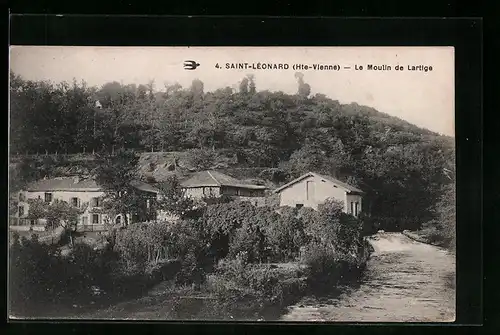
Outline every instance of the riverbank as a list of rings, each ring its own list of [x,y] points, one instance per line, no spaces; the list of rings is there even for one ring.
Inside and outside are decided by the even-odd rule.
[[[101,319],[156,320],[215,320],[226,321],[230,320],[239,321],[277,321],[287,311],[287,307],[297,302],[305,296],[318,294],[317,290],[307,286],[307,278],[298,278],[295,284],[288,285],[289,289],[294,286],[296,290],[278,300],[272,301],[266,297],[250,290],[243,292],[238,289],[228,287],[224,294],[214,291],[211,283],[198,290],[193,290],[192,286],[177,287],[170,281],[166,281],[157,285],[146,294],[141,297],[90,312],[78,313],[68,316],[68,318],[96,320]],[[348,286],[343,285],[327,293],[340,295]]]
[[[55,317],[65,319],[82,319],[95,320],[106,319],[149,320],[194,320],[277,321],[286,311],[288,307],[308,295],[339,294],[348,286],[355,287],[357,283],[348,283],[352,278],[347,277],[340,283],[332,283],[332,288],[328,289],[315,287],[318,281],[312,278],[307,266],[297,262],[253,265],[242,271],[251,278],[248,284],[236,281],[226,275],[215,273],[208,276],[205,283],[197,287],[190,285],[179,286],[172,280],[165,280],[136,292],[128,292],[126,296],[115,296],[113,292],[103,291],[96,295],[67,304],[49,304],[36,309],[36,318],[46,319]],[[363,269],[359,269],[358,273],[350,272],[351,277],[359,277]],[[341,272],[347,274],[347,268]]]
[[[405,236],[417,242],[418,242],[430,245],[437,247],[442,247],[439,243],[433,242],[425,233],[418,231],[411,231],[405,230],[401,233]]]

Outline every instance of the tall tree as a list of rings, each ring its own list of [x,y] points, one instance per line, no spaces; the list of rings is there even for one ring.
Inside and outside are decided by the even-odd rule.
[[[309,84],[305,83],[303,77],[305,76],[301,73],[297,72],[295,75],[296,80],[297,78],[298,88],[298,95],[303,98],[307,98],[309,95],[311,91],[311,88]]]
[[[254,75],[250,74],[247,76],[249,83],[248,85],[249,93],[252,94],[252,95],[256,93],[256,85],[254,79]]]
[[[137,167],[139,157],[131,151],[120,150],[113,154],[102,158],[100,163],[95,170],[96,177],[96,181],[103,189],[105,194],[103,206],[112,216],[120,214],[123,219],[123,224],[128,224],[127,219],[127,214],[134,214],[141,210],[140,205],[139,196],[136,190],[132,185],[133,180],[136,179]]]
[[[160,195],[158,205],[159,209],[163,210],[167,212],[178,216],[182,218],[187,218],[191,215],[194,208],[194,201],[190,198],[185,197],[178,178],[174,175],[163,182],[159,183]]]
[[[239,92],[243,94],[248,94],[249,90],[249,81],[247,77],[246,77],[242,79],[239,85]]]

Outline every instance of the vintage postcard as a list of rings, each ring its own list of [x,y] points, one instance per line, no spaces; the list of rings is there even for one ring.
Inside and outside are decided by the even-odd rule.
[[[81,319],[364,322],[455,322],[455,232],[454,47],[128,47],[12,46],[10,52],[9,177],[9,316],[16,319]]]

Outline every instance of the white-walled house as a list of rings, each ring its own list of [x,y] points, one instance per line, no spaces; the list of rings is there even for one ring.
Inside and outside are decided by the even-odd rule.
[[[124,221],[120,214],[112,218],[102,212],[102,199],[105,194],[93,178],[74,177],[59,177],[47,179],[43,179],[30,184],[24,190],[19,192],[18,197],[18,208],[16,213],[11,213],[11,217],[17,218],[17,225],[37,225],[38,223],[28,219],[30,207],[29,199],[39,199],[47,203],[52,203],[55,199],[64,201],[73,206],[84,210],[83,214],[79,216],[78,229],[83,230],[98,230],[103,227],[104,223],[122,224]],[[130,184],[142,193],[147,208],[153,208],[153,202],[156,201],[158,192],[153,186],[140,181],[134,181]],[[147,220],[152,218],[136,217],[130,214],[127,214],[126,222]],[[154,216],[156,213],[152,211],[148,215]]]
[[[332,177],[320,175],[316,173],[309,172],[274,190],[274,193],[279,194],[280,198],[280,206],[301,207],[309,207],[315,209],[322,203],[329,198],[335,199],[344,203],[344,212],[356,216],[362,211],[362,196],[364,192],[357,188],[347,184]]]

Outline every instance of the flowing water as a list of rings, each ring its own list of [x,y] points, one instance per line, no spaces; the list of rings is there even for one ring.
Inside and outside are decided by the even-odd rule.
[[[375,250],[368,262],[364,275],[358,287],[354,287],[347,289],[340,295],[333,297],[306,297],[293,306],[289,307],[287,313],[281,317],[281,321],[376,322],[451,322],[455,320],[455,259],[453,255],[440,248],[414,241],[399,233],[378,233],[369,239]]]

